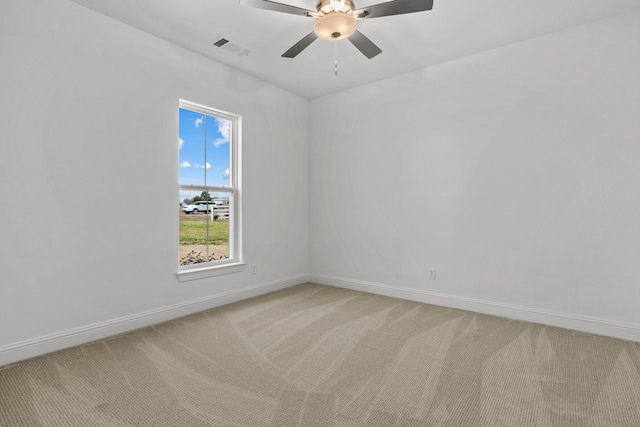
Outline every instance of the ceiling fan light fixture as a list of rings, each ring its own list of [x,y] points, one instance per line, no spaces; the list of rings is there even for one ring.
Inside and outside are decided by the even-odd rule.
[[[314,31],[318,37],[327,40],[340,40],[350,36],[357,30],[357,22],[355,17],[351,14],[333,11],[323,16],[317,20],[314,26]]]

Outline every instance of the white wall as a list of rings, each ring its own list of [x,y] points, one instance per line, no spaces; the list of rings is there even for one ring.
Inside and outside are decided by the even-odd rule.
[[[314,281],[515,317],[640,340],[640,77],[640,12],[636,11],[314,100],[311,104],[312,125],[311,212],[311,273]],[[437,268],[437,280],[427,280],[428,267]]]
[[[308,101],[64,0],[3,0],[0,6],[0,122],[2,152],[0,156],[0,364],[50,350],[255,294],[306,281],[308,277]],[[255,276],[250,271],[184,283],[177,281],[177,113],[178,100],[182,98],[243,116],[244,249],[246,262],[259,268]]]

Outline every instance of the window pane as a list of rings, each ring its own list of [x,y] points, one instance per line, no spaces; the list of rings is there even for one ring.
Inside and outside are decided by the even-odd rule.
[[[239,193],[235,178],[237,173],[236,167],[239,160],[235,157],[237,148],[236,130],[239,125],[239,117],[180,99],[179,112],[179,186],[180,190],[179,229],[179,260],[180,270],[189,271],[189,265],[216,262],[223,264],[225,260],[238,261],[242,259],[240,252],[241,245],[236,240],[234,235],[240,228],[240,220],[237,216],[238,212],[235,207],[241,202],[233,197]]]
[[[206,162],[204,161],[205,143],[205,125],[204,120],[206,116],[201,113],[179,108],[179,183],[184,184],[205,185]]]
[[[229,193],[211,193],[205,190],[180,190],[180,197],[182,201],[179,218],[179,238],[180,242],[179,265],[187,265],[213,261],[217,261],[229,259],[229,212]]]
[[[209,142],[206,148],[206,183],[210,186],[230,186],[230,162],[229,151],[232,125],[231,127],[231,121],[218,117],[206,116],[207,122],[207,139]]]

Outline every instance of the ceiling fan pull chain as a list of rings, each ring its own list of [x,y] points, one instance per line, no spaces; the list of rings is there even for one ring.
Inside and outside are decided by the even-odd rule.
[[[334,67],[334,71],[336,78],[338,75],[338,60],[337,56],[338,44],[337,39],[335,42],[334,40],[335,48],[335,54]]]

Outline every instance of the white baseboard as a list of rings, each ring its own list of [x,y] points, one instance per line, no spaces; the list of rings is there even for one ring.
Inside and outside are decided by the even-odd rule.
[[[6,345],[0,347],[0,366],[70,347],[87,343],[191,314],[256,296],[301,284],[309,281],[309,274],[303,274],[231,291],[205,297],[106,321]]]
[[[310,274],[310,281],[314,283],[361,291],[442,306],[466,310],[503,317],[559,327],[594,334],[618,338],[631,341],[640,342],[640,325],[551,311],[476,299],[438,293],[415,289],[368,282],[319,274]]]

